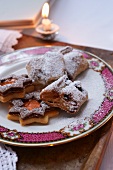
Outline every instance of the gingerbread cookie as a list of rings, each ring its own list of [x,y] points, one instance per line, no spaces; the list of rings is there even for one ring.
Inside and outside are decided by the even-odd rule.
[[[69,113],[74,114],[78,111],[84,102],[87,101],[88,97],[88,94],[86,90],[82,88],[80,81],[76,81],[72,82],[71,79],[70,81],[66,75],[64,75],[56,81],[49,85],[41,91],[40,98],[44,101],[49,105],[53,107],[57,107],[62,109]]]
[[[77,50],[75,50],[71,47],[67,46],[69,47],[66,47],[60,50],[60,51],[63,55],[65,65],[67,73],[69,77],[73,82],[78,74],[79,75],[81,72],[85,71],[88,67],[88,63],[87,58],[86,60],[83,56],[83,53]]]
[[[39,123],[43,124],[47,124],[49,120],[50,116],[51,117],[57,116],[59,112],[56,110],[55,110],[49,106],[44,102],[40,100],[40,93],[36,91],[35,92],[27,93],[23,99],[16,99],[11,101],[10,103],[10,107],[9,112],[7,116],[8,119],[16,121],[19,121],[22,126],[36,122]]]
[[[13,75],[0,79],[0,101],[2,102],[6,102],[12,99],[17,98],[23,98],[25,94],[26,93],[30,92],[34,90],[34,86],[31,79],[29,78],[28,77],[26,74],[22,74],[24,75],[16,76],[18,75]]]
[[[63,75],[64,75],[65,71],[65,67],[63,59],[63,54],[62,54],[59,52],[48,52],[46,53],[42,56],[37,56],[37,58],[33,59],[30,60],[26,66],[27,71],[30,78],[36,82],[36,84],[40,84],[44,86],[45,86],[56,80]]]

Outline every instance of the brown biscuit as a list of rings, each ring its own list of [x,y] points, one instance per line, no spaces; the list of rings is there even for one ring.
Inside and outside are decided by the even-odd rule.
[[[57,107],[62,109],[63,110],[67,111],[68,113],[75,114],[80,108],[85,101],[87,101],[88,97],[88,94],[86,90],[82,88],[81,83],[79,81],[75,81],[73,82],[68,79],[66,75],[64,75],[56,81],[49,85],[41,91],[40,96],[40,98],[44,101],[49,105],[53,107]]]
[[[6,102],[12,99],[17,98],[22,98],[24,97],[26,93],[32,92],[34,90],[34,86],[32,80],[29,78],[28,77],[26,74],[24,74],[19,76],[15,75],[12,75],[8,77],[0,79],[0,101],[2,102]]]
[[[47,124],[49,120],[50,116],[51,117],[57,116],[59,112],[56,110],[55,110],[42,101],[40,99],[40,93],[37,91],[34,92],[26,94],[24,98],[22,99],[16,99],[11,101],[10,104],[9,108],[9,112],[7,116],[8,119],[16,121],[19,121],[21,125],[23,125],[30,124],[35,122],[43,124]]]
[[[35,117],[26,119],[22,119],[18,116],[20,115],[13,115],[12,113],[12,115],[8,113],[7,117],[9,120],[18,121],[19,121],[22,126],[23,126],[35,123],[44,124],[48,124],[49,120],[49,118],[51,118],[59,115],[59,112],[56,110],[51,110],[53,111],[49,111],[45,112],[44,116],[37,118]]]
[[[83,52],[76,50],[75,51],[72,47],[66,46],[68,47],[65,47],[59,51],[63,54],[63,57],[67,73],[69,77],[72,81],[74,81],[77,75],[78,75],[82,72],[86,70],[88,67],[88,62],[86,58],[84,58],[83,53]]]
[[[37,56],[37,58],[33,59],[32,59],[27,63],[26,67],[29,77],[33,80],[34,80],[35,83],[39,85],[40,84],[44,86],[45,86],[56,80],[60,77],[64,75],[65,71],[65,67],[64,63],[63,56],[60,52],[48,52],[46,53],[42,56]]]

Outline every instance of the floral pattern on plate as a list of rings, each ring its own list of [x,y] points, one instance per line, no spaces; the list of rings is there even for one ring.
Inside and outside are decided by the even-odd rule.
[[[109,89],[106,93],[106,97],[111,101],[113,100],[113,88]]]
[[[102,70],[105,66],[105,64],[97,59],[95,58],[91,58],[93,59],[88,59],[89,67],[90,68],[95,70],[96,71],[102,71]]]
[[[75,136],[80,134],[86,131],[92,127],[93,127],[94,124],[93,123],[90,119],[89,120],[85,121],[87,120],[83,120],[82,123],[78,122],[77,123],[73,122],[69,125],[68,126],[63,128],[62,130],[61,128],[61,133],[62,133],[68,136]]]
[[[9,131],[1,132],[1,136],[6,139],[13,140],[19,139],[20,137],[19,133],[15,130],[7,130]]]

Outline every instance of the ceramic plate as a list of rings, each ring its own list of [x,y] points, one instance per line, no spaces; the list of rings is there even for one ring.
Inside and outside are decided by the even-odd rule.
[[[0,102],[0,141],[9,144],[21,146],[51,146],[61,144],[78,139],[87,135],[91,133],[99,128],[103,125],[112,117],[113,111],[113,72],[111,68],[103,61],[98,57],[92,54],[83,51],[84,56],[88,61],[89,65],[89,69],[80,74],[76,79],[81,81],[83,86],[88,92],[89,99],[81,108],[79,112],[74,116],[72,116],[61,110],[59,116],[50,119],[49,124],[47,125],[32,124],[32,125],[22,127],[18,122],[14,122],[7,119],[8,107],[8,103],[4,104]],[[38,55],[42,55],[48,51],[55,51],[62,47],[57,47],[36,47],[24,49],[8,54],[0,58],[0,77],[4,77],[13,73],[18,75],[23,73],[27,73],[25,68],[26,64],[30,59],[35,57]]]

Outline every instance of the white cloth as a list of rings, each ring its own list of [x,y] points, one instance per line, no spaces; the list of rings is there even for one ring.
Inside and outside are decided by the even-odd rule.
[[[0,144],[0,170],[16,170],[16,163],[18,159],[16,153],[9,147],[8,147],[5,145],[1,143]]]
[[[15,50],[11,47],[17,44],[18,42],[18,40],[17,39],[22,37],[22,35],[19,31],[15,31],[9,30],[0,29],[0,54],[1,54],[14,51]]]

